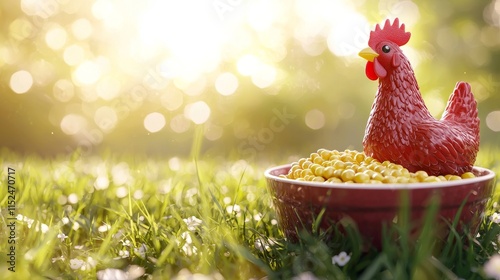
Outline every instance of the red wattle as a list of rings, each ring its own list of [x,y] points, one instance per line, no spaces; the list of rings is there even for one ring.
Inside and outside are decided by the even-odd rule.
[[[365,72],[367,77],[371,80],[377,80],[378,78],[378,77],[375,72],[374,65],[374,63],[369,61],[368,61],[366,65]]]
[[[384,68],[378,61],[376,58],[374,61],[374,71],[377,77],[381,78],[385,78],[387,74],[387,72]]]

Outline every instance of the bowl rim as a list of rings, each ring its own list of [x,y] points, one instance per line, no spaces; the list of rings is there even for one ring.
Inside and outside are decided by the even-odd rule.
[[[495,178],[495,173],[489,169],[477,166],[473,166],[473,169],[482,172],[487,172],[484,175],[477,177],[460,180],[441,182],[417,183],[411,183],[407,184],[399,183],[372,184],[364,183],[354,183],[350,184],[340,183],[331,183],[304,181],[299,181],[292,179],[284,178],[271,174],[273,171],[286,168],[291,168],[291,164],[286,164],[284,165],[275,166],[265,170],[264,174],[267,179],[284,183],[297,185],[323,188],[330,189],[353,189],[357,190],[361,189],[380,190],[428,189],[437,188],[445,188],[454,187],[466,184],[472,184],[487,181]]]

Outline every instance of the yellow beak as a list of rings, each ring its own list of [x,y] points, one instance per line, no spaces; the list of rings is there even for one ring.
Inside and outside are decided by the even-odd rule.
[[[375,58],[379,56],[374,50],[368,47],[364,49],[359,52],[359,56],[360,56],[365,59],[371,62],[373,62]]]

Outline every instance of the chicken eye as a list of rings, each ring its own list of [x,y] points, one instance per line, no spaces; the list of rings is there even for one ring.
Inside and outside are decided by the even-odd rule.
[[[385,53],[389,53],[391,49],[388,45],[384,45],[382,48],[382,51]]]

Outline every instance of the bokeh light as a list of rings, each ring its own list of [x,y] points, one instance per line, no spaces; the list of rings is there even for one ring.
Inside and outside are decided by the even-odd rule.
[[[498,132],[500,132],[500,111],[491,111],[486,117],[486,123],[487,127],[493,131]]]
[[[62,27],[58,25],[55,25],[55,26],[48,30],[45,37],[45,40],[47,44],[50,48],[54,50],[58,50],[62,48],[65,44],[67,40],[67,35],[66,30]]]
[[[10,79],[10,87],[15,93],[19,94],[23,94],[29,91],[33,84],[33,78],[30,72],[24,70],[20,70],[12,74],[12,75]]]
[[[233,94],[237,89],[239,84],[238,79],[234,74],[227,72],[224,73],[220,74],[217,78],[215,82],[215,85],[217,92],[224,96],[228,96]]]
[[[189,104],[185,107],[184,114],[185,116],[196,124],[202,124],[206,122],[210,116],[211,112],[211,110],[209,106],[203,101],[199,101],[194,103]]]
[[[308,127],[314,130],[317,130],[323,128],[325,124],[325,114],[321,111],[317,109],[313,109],[309,111],[308,111],[305,116],[305,122]]]
[[[152,133],[158,132],[158,131],[162,130],[166,123],[166,119],[165,118],[162,114],[157,112],[154,112],[147,115],[144,120],[144,126],[146,130]]]
[[[73,73],[73,81],[77,84],[82,86],[86,86],[91,85],[97,82],[99,79],[101,75],[101,69],[98,63],[97,63],[93,61],[85,61],[78,66]]]
[[[60,124],[61,129],[65,134],[70,135],[75,135],[77,134],[84,129],[87,125],[87,121],[83,116],[76,114],[69,114],[65,116],[64,116]]]

